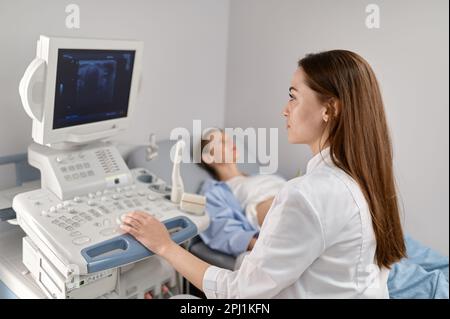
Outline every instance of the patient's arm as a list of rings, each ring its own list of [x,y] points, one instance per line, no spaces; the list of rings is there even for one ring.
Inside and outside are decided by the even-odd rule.
[[[256,212],[258,223],[261,226],[271,206],[274,199],[274,197],[270,197],[270,198],[266,200],[259,203],[258,204],[256,207]]]
[[[256,242],[257,238],[255,237],[253,237],[250,241],[248,246],[247,249],[249,251],[251,251],[253,248]]]

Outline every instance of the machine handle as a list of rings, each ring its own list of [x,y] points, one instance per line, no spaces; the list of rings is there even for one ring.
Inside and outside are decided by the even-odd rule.
[[[88,273],[96,272],[125,265],[134,262],[141,260],[154,254],[129,234],[125,234],[83,249],[81,253],[87,263],[87,267]],[[173,229],[181,228],[170,236],[173,241],[179,244],[195,236],[198,231],[196,225],[189,219],[183,216],[179,216],[165,221],[163,223],[169,231]]]
[[[39,58],[35,58],[29,65],[26,70],[20,82],[19,87],[19,92],[23,106],[27,114],[33,119],[38,121],[42,121],[42,117],[43,105],[45,76],[46,64],[45,60]],[[33,94],[36,97],[33,100]]]

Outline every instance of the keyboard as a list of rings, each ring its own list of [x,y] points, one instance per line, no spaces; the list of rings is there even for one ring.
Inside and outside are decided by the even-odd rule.
[[[166,224],[170,231],[172,227],[180,231],[171,233],[179,241],[183,241],[194,236],[208,227],[209,219],[207,215],[197,216],[181,211],[176,203],[170,202],[170,194],[171,188],[164,181],[145,169],[136,169],[131,171],[134,181],[130,185],[99,190],[71,198],[63,201],[47,189],[40,189],[18,195],[14,199],[13,207],[16,211],[18,223],[33,241],[39,243],[44,247],[49,248],[47,254],[53,254],[65,265],[76,265],[81,274],[109,268],[134,261],[146,254],[141,245],[128,235],[123,233],[119,227],[124,215],[132,211],[139,210],[153,216],[164,223],[168,222],[171,227]],[[110,256],[117,256],[116,261]],[[118,253],[112,255],[110,250]]]

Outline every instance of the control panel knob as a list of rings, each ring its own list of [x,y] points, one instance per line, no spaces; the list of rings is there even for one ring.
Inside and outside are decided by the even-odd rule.
[[[55,160],[56,160],[57,163],[63,163],[65,161],[65,157],[63,156],[57,156]]]
[[[123,221],[126,215],[127,214],[123,214],[119,216],[116,218],[116,223],[120,225],[120,223],[121,225]]]

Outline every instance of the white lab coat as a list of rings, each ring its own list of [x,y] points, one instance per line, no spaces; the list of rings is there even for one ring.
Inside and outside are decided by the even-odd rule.
[[[312,158],[307,165],[307,174],[289,181],[276,197],[263,223],[259,237],[253,249],[244,259],[240,268],[236,272],[211,266],[206,271],[203,280],[203,288],[207,298],[388,298],[387,282],[388,270],[375,265],[375,255],[376,243],[368,205],[357,183],[349,176],[333,164],[327,148]]]

